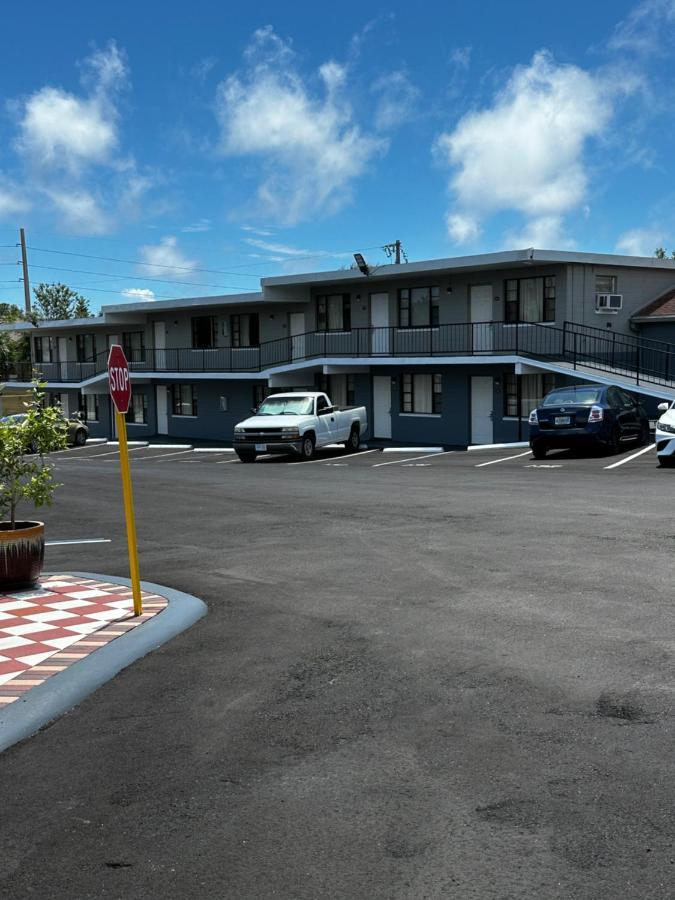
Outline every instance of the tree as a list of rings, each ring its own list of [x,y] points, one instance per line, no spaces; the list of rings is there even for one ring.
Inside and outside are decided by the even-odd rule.
[[[0,371],[9,364],[15,362],[25,362],[30,360],[30,340],[27,334],[17,331],[0,331]],[[25,316],[21,308],[11,303],[0,302],[0,324],[14,324],[25,320]]]
[[[69,287],[61,283],[55,283],[51,284],[41,283],[34,290],[35,299],[34,310],[38,319],[49,320],[61,320],[73,318],[86,318],[92,315],[87,300]]]
[[[54,491],[58,485],[54,482],[52,465],[45,460],[45,454],[65,448],[67,444],[67,424],[58,408],[44,406],[44,384],[34,383],[32,400],[26,406],[25,420],[0,420],[0,517],[8,516],[9,530],[16,529],[16,509],[22,500],[31,501],[36,508],[51,504]]]
[[[657,247],[653,255],[658,259],[668,259],[668,253],[666,249],[662,247]],[[675,249],[671,254],[670,258],[675,259]]]

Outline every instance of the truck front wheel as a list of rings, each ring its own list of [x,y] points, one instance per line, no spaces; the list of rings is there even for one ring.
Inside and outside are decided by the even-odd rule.
[[[312,434],[302,437],[301,453],[303,460],[310,460],[314,458],[315,454],[315,440]]]
[[[254,463],[256,458],[255,452],[245,451],[237,451],[237,455],[242,463]]]
[[[349,439],[345,442],[345,446],[348,452],[357,452],[359,448],[360,444],[360,432],[358,426],[353,426],[350,433]]]

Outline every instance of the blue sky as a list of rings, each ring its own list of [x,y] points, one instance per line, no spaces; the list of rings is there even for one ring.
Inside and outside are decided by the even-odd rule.
[[[262,275],[347,267],[358,249],[374,264],[386,261],[381,246],[400,237],[410,260],[531,246],[651,255],[656,245],[675,246],[672,91],[675,0],[549,4],[538,2],[342,3],[331,8],[305,2],[234,4],[193,0],[172,12],[164,4],[123,0],[110,4],[41,2],[5,9],[0,112],[0,245],[0,295],[2,299],[21,302],[14,245],[19,225],[27,229],[32,282],[63,280],[91,299],[93,307],[127,300],[215,294],[256,288]]]

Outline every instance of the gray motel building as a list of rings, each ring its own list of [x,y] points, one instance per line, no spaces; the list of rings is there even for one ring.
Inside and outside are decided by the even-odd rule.
[[[641,394],[652,419],[660,399],[675,399],[675,261],[648,258],[530,249],[375,267],[364,274],[357,269],[263,278],[260,292],[104,306],[99,317],[18,326],[31,333],[32,363],[9,366],[0,376],[8,389],[28,387],[35,371],[46,381],[50,402],[59,402],[68,415],[81,410],[93,436],[114,437],[114,422],[108,392],[106,363],[110,344],[122,344],[130,364],[133,396],[127,419],[130,438],[162,437],[231,442],[234,426],[269,393],[299,389],[325,390],[337,405],[366,405],[369,421],[368,438],[384,442],[459,447],[527,439],[527,415],[553,386],[583,381],[609,384]]]

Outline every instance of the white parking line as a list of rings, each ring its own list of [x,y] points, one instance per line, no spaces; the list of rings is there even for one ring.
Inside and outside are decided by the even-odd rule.
[[[325,463],[330,460],[336,458],[341,458],[339,457],[330,457],[320,456],[310,460],[300,460],[289,463],[288,465],[304,465],[314,463]],[[368,450],[364,451],[361,451],[354,454],[347,454],[351,456],[356,456],[365,455],[369,453],[378,452],[374,450]],[[343,455],[348,455],[344,453],[344,447],[340,447],[343,451]]]
[[[514,459],[520,458],[524,456],[531,455],[532,450],[527,450],[526,452],[511,456],[485,462],[475,465],[475,467],[483,467]]]
[[[417,456],[400,460],[398,459],[373,465],[372,467],[374,468],[392,465],[400,465],[409,462],[413,462],[419,459],[429,459],[430,454],[428,452],[423,456]],[[457,451],[447,451],[443,452],[437,452],[432,454],[434,458],[456,452]]]
[[[85,457],[72,457],[70,461],[91,461],[110,456],[119,456],[119,450],[115,448],[115,450],[104,453],[97,454],[93,456]],[[128,447],[128,453],[135,452],[139,450],[147,449],[147,443],[142,446]],[[64,457],[64,459],[58,462],[68,461],[68,457]]]
[[[602,467],[606,470],[613,469],[622,465],[625,463],[630,461],[654,449],[657,444],[654,443],[642,448],[637,452],[614,463],[608,466]]]
[[[69,545],[88,544],[111,543],[111,539],[100,539],[83,539],[73,540],[51,541],[45,542],[45,546],[56,546]]]
[[[192,448],[188,449],[182,450],[170,453],[156,454],[151,456],[139,457],[138,461],[152,460],[157,459],[163,459],[193,453]]]

